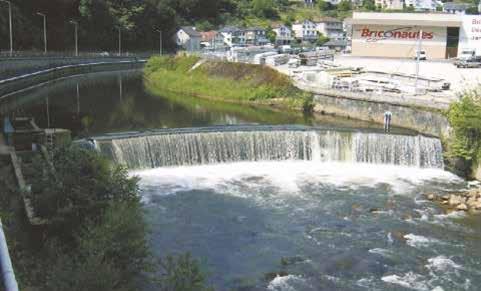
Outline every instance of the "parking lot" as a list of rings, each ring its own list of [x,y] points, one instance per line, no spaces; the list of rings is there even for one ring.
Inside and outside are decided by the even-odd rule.
[[[457,93],[464,90],[475,87],[481,83],[481,68],[458,68],[450,61],[445,60],[439,61],[434,61],[429,60],[420,62],[420,75],[430,77],[437,77],[445,79],[451,83],[451,87],[453,92]],[[362,67],[368,70],[382,71],[390,73],[395,73],[397,72],[409,74],[415,74],[416,70],[416,60],[404,59],[371,58],[350,56],[344,55],[337,55],[335,58],[335,62],[345,66]]]

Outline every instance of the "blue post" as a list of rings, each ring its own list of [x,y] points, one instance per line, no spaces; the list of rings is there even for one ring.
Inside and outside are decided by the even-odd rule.
[[[4,286],[6,291],[19,291],[18,286],[13,269],[7,245],[2,223],[0,219],[0,267],[1,267]]]

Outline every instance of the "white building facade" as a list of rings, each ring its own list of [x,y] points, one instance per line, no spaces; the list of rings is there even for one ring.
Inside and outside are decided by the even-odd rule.
[[[272,30],[275,32],[276,36],[276,44],[280,45],[284,45],[289,44],[291,43],[293,39],[292,32],[290,28],[284,25],[283,25],[276,27]]]
[[[200,50],[201,46],[200,45],[202,38],[200,32],[196,31],[194,27],[189,27],[185,26],[187,27],[182,27],[177,31],[176,36],[176,44],[184,49],[188,51],[196,51]]]
[[[405,0],[405,6],[408,7],[413,7],[415,11],[436,11],[437,3],[437,1],[433,0]]]
[[[318,33],[330,38],[331,39],[336,40],[340,40],[345,38],[345,36],[343,28],[343,22],[337,19],[333,18],[326,18],[316,23],[316,28]]]
[[[297,22],[292,25],[292,29],[294,33],[295,38],[305,41],[314,41],[318,39],[317,25],[313,22],[308,20],[304,20],[303,22]]]

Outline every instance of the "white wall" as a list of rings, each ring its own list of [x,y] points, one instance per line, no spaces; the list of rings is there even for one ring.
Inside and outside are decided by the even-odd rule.
[[[459,43],[458,54],[464,49],[475,49],[477,55],[481,55],[481,15],[465,15],[461,18],[463,19],[463,24],[460,30],[460,38]]]

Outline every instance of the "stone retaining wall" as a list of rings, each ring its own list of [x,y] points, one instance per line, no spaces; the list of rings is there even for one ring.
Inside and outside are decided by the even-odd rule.
[[[445,137],[449,135],[449,124],[447,119],[440,113],[404,106],[395,105],[387,103],[375,102],[334,97],[323,95],[314,95],[314,111],[320,113],[333,114],[341,116],[366,121],[376,122],[382,124],[384,119],[384,112],[388,111],[392,112],[392,126],[412,129],[425,134],[440,137]]]

